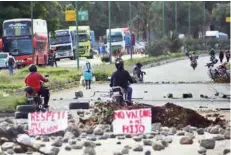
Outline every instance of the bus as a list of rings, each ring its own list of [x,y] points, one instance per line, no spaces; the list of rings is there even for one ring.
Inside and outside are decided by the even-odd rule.
[[[2,51],[10,54],[15,57],[15,58],[17,62],[18,66],[26,66],[31,64],[42,65],[46,65],[48,61],[48,50],[49,50],[47,25],[46,20],[38,19],[34,19],[33,22],[33,34],[34,36],[32,40],[32,23],[31,19],[26,18],[22,18],[20,19],[16,19],[4,20],[3,23],[3,30],[2,43],[1,48],[2,46]],[[34,49],[34,54],[33,52]]]
[[[130,32],[129,28],[115,28],[111,29],[111,50],[113,54],[113,51],[125,51],[125,42],[124,38],[127,32],[130,36]],[[107,50],[109,53],[109,42],[110,44],[109,40],[110,42],[109,35],[109,29],[106,30],[107,42]]]
[[[56,30],[54,36],[55,37],[51,37],[50,42],[51,48],[54,48],[55,46],[56,52],[56,60],[64,59],[65,58],[70,58],[72,60],[76,59],[76,36],[74,31],[67,29],[62,29],[60,30]]]
[[[228,35],[224,33],[217,31],[206,31],[205,38],[212,39],[227,40],[228,40]]]

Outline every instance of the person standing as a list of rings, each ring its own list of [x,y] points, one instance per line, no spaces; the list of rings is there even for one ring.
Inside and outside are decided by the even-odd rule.
[[[124,39],[125,41],[125,48],[127,52],[128,55],[130,52],[130,50],[131,42],[129,33],[127,32],[125,35]]]
[[[133,32],[131,35],[131,49],[130,50],[132,54],[134,54],[134,50],[135,42],[135,34]]]
[[[230,50],[227,50],[226,53],[226,58],[227,62],[229,62],[230,56]]]
[[[50,61],[49,63],[52,67],[55,63],[56,68],[57,66],[56,57],[56,53],[54,49],[50,49],[49,56],[49,61]]]
[[[219,54],[220,63],[224,62],[223,61],[224,56],[224,52],[221,50]]]
[[[16,61],[14,57],[11,55],[9,55],[6,61],[6,64],[8,68],[9,74],[9,75],[13,75],[15,64],[16,66]]]
[[[79,79],[81,80],[85,80],[84,81],[87,89],[87,85],[89,89],[91,89],[90,85],[93,77],[93,69],[89,61],[87,61],[82,67],[82,73],[83,79]]]

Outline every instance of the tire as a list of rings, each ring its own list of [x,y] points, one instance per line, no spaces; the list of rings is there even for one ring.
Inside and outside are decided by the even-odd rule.
[[[14,116],[16,120],[17,119],[28,119],[28,113],[24,112],[15,112]]]
[[[28,113],[35,112],[36,111],[36,107],[33,105],[19,105],[16,107],[16,111],[19,112],[23,112]]]
[[[60,58],[56,58],[56,61],[60,61]]]
[[[73,102],[75,103],[70,103],[69,106],[70,111],[72,109],[89,109],[90,107],[89,102]]]

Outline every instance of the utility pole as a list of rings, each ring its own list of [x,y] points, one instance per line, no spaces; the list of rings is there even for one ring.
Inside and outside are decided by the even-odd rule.
[[[109,19],[108,23],[109,29],[109,51],[110,63],[112,63],[112,57],[111,44],[111,1],[108,1],[108,15]]]
[[[31,19],[31,39],[32,53],[32,63],[35,64],[35,57],[34,59],[35,56],[33,42],[34,38],[33,25],[33,1],[31,1],[30,4]]]
[[[130,25],[129,23],[130,27],[130,33],[131,31],[130,35],[131,33],[130,37],[131,37],[132,33],[132,25],[133,21],[132,23],[131,13],[132,9],[131,11],[131,1],[129,1],[129,15],[130,23],[129,21]],[[130,49],[130,58],[132,61],[132,56],[134,49],[133,48],[135,47],[131,48]],[[131,46],[133,46],[132,43]]]
[[[163,38],[165,34],[165,5],[163,0],[163,7],[162,11],[164,12],[162,12],[163,18],[162,16],[163,20],[162,22],[164,23],[162,23],[163,29]]]
[[[79,43],[78,32],[78,1],[75,2],[76,14],[76,51],[75,55],[76,53],[77,63],[77,67],[79,70],[79,52],[78,47]]]
[[[177,16],[178,18],[177,12],[178,14],[177,7],[177,1],[175,1],[175,31],[177,32],[178,31],[177,22]]]
[[[207,2],[204,2],[203,11],[204,16],[203,17],[203,22],[204,26],[203,27],[203,39],[205,37],[206,25],[206,12],[205,3]]]
[[[189,1],[188,14],[188,20],[189,24],[188,22],[189,26],[189,31],[188,29],[189,33],[188,31],[190,37],[191,31],[191,12],[190,3]]]

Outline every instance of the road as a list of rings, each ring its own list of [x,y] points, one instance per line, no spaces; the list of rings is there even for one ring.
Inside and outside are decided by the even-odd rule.
[[[77,67],[77,60],[62,59],[64,60],[57,61],[57,65],[60,67]],[[95,55],[94,59],[92,59],[80,58],[80,62],[79,63],[81,67],[86,61],[88,61],[93,65],[97,65],[102,63],[101,59],[99,58],[101,57],[96,57]],[[137,54],[132,56],[134,57],[132,58],[140,58],[145,56],[146,55]],[[126,60],[130,59],[130,55],[126,55],[122,56],[123,61],[124,60]],[[116,59],[113,57],[112,61],[113,61]]]
[[[163,81],[180,82],[178,81],[191,82],[201,81],[203,82],[207,81],[211,81],[208,75],[208,68],[204,65],[209,62],[209,57],[205,56],[206,57],[199,57],[198,61],[198,65],[196,69],[194,71],[190,65],[190,61],[188,59],[186,60],[182,60],[172,63],[165,64],[158,67],[146,69],[143,71],[146,71],[147,75],[144,80],[144,81],[149,82],[159,82]]]
[[[230,84],[213,84],[208,77],[207,72],[207,68],[203,65],[210,59],[207,57],[201,57],[198,62],[199,64],[195,71],[189,65],[189,60],[182,60],[147,69],[144,69],[147,73],[145,77],[145,81],[152,82],[156,82],[167,81],[172,82],[183,81],[187,82],[194,81],[209,81],[212,83],[206,84],[143,84],[132,84],[134,101],[150,104],[157,105],[162,105],[168,102],[170,102],[189,108],[199,108],[199,106],[206,106],[210,108],[229,108],[229,100],[223,99],[221,98],[222,94],[229,94],[230,88]],[[51,99],[51,104],[55,109],[59,109],[68,108],[69,102],[78,102],[86,101],[95,100],[100,97],[105,100],[109,98],[105,96],[109,90],[109,84],[93,84],[92,89],[90,90],[86,90],[81,87],[54,93],[52,94]],[[84,94],[84,97],[78,100],[74,100],[74,92],[82,90]],[[182,93],[192,93],[193,97],[192,99],[182,99]],[[170,100],[163,97],[168,95],[168,93],[172,93],[174,97],[179,98]],[[201,99],[200,96],[201,94],[206,95],[212,99]],[[213,95],[217,92],[216,91],[220,92],[220,96],[217,97]],[[98,91],[93,97],[94,92],[96,92]],[[59,99],[62,98],[62,100]]]

